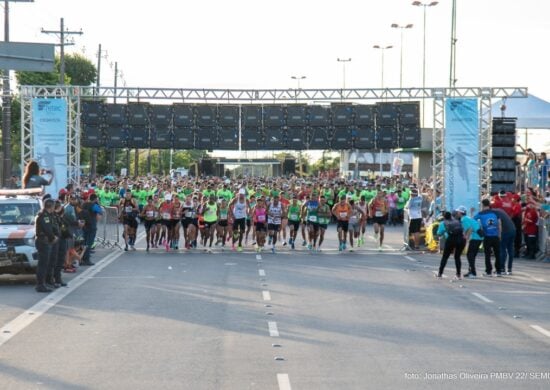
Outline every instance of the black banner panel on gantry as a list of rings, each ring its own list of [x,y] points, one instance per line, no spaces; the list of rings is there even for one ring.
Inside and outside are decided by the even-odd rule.
[[[159,105],[143,103],[113,104],[91,101],[82,103],[82,146],[88,147],[129,148],[228,150],[265,150],[327,150],[416,148],[420,146],[420,119],[418,102],[381,102],[374,105],[366,105],[347,103],[333,103],[329,105],[284,104],[248,105],[220,104],[194,104],[180,103],[169,105]]]

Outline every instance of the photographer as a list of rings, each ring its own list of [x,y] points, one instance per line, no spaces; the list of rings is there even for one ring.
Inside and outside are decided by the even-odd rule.
[[[52,172],[47,170],[40,170],[39,166],[37,162],[31,159],[28,163],[25,169],[22,182],[22,188],[39,188],[43,186],[47,186],[51,184],[54,177]],[[43,174],[49,174],[51,178],[46,179],[40,175]]]

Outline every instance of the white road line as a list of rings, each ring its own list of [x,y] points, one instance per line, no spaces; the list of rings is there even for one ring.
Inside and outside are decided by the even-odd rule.
[[[405,256],[403,257],[410,261],[414,262],[418,261],[417,260],[409,256]]]
[[[493,303],[495,302],[491,300],[479,293],[473,292],[472,291],[472,295],[476,296],[478,298],[483,301],[487,303]]]
[[[272,337],[279,337],[279,333],[276,322],[270,322],[272,321],[268,322],[269,335]]]
[[[260,276],[265,277],[266,275],[266,274],[265,270],[261,269],[258,271],[259,275]]]
[[[0,347],[32,323],[66,297],[92,278],[119,257],[126,252],[113,252],[102,260],[98,261],[93,268],[90,268],[82,273],[80,276],[72,280],[69,288],[61,288],[49,294],[23,313],[5,325],[0,330]]]
[[[530,325],[530,327],[542,334],[550,338],[550,331],[547,330],[537,325]]]
[[[271,300],[271,296],[269,291],[262,291],[263,300],[265,301],[269,301]]]
[[[258,254],[257,256],[256,254],[256,260],[262,260],[262,256]]]
[[[277,374],[277,379],[279,387],[279,390],[291,390],[291,386],[288,374]]]

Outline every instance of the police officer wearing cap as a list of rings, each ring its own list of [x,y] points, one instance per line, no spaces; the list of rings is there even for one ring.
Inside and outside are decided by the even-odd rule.
[[[36,291],[38,292],[47,293],[53,290],[46,286],[46,278],[51,263],[53,246],[57,243],[58,238],[55,234],[55,230],[53,218],[54,208],[55,201],[48,197],[44,202],[43,208],[38,214],[35,221],[36,230],[35,245],[38,252],[38,264],[36,276],[37,282]]]

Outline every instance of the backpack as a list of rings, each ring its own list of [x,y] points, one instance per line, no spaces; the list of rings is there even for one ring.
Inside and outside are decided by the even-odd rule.
[[[453,220],[448,222],[444,222],[445,226],[445,228],[449,237],[462,237],[464,233],[463,228],[460,222],[461,221]]]
[[[88,202],[84,202],[86,203],[83,203],[81,209],[78,213],[78,217],[79,219],[84,221],[85,225],[83,226],[87,227],[90,227],[92,223],[92,214],[91,210],[92,206],[92,203]]]

